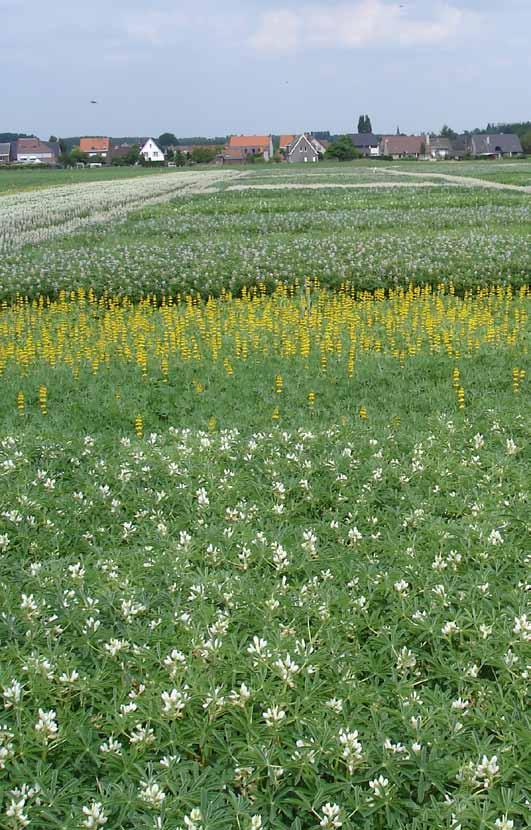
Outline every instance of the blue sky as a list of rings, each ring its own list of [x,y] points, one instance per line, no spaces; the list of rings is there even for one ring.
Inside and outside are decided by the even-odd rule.
[[[397,0],[277,0],[203,0],[195,5],[191,0],[95,0],[81,5],[60,0],[48,5],[34,0],[0,0],[0,78],[9,80],[0,93],[0,130],[35,132],[41,136],[91,134],[132,135],[171,131],[179,135],[222,135],[232,132],[287,132],[307,130],[352,131],[360,113],[370,113],[375,131],[393,133],[398,124],[407,133],[440,128],[445,121],[456,129],[472,128],[494,120],[531,120],[531,0]]]

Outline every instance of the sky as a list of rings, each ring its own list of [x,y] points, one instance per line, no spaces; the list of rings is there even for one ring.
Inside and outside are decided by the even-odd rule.
[[[32,132],[42,137],[88,135],[158,135],[166,130],[184,136],[311,131],[354,132],[359,114],[369,113],[375,132],[395,132],[397,125],[405,134],[437,129],[446,123],[458,131],[494,122],[531,120],[531,0],[319,0],[148,0],[95,0],[81,5],[70,0],[0,0],[0,131]]]

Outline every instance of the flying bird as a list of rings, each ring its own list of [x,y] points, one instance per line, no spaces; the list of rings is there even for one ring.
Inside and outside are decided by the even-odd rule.
[[[96,104],[99,103],[95,100],[91,100],[90,103],[92,104]]]

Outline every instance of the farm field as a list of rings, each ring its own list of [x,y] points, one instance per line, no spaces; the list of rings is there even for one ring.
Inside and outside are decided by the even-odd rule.
[[[29,191],[38,189],[91,182],[112,181],[156,175],[167,173],[167,169],[162,171],[158,168],[142,167],[105,167],[99,168],[73,169],[53,169],[49,168],[19,169],[0,168],[0,196],[18,192]],[[175,168],[174,173],[181,172]]]
[[[384,187],[334,190],[340,166],[178,173],[149,184],[72,185],[70,189],[0,198],[0,250],[0,374],[0,637],[0,827],[46,830],[107,827],[119,830],[340,830],[522,830],[528,824],[526,696],[531,629],[525,595],[529,561],[529,426],[530,195],[434,182],[427,187]],[[293,191],[283,185],[313,177],[322,188]],[[251,183],[277,183],[274,191],[230,190]]]

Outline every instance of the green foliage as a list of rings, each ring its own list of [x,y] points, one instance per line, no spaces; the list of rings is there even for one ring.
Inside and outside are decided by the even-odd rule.
[[[195,163],[209,163],[213,161],[218,153],[218,148],[214,146],[212,147],[195,147],[192,152],[191,156],[191,160]]]
[[[367,115],[360,115],[358,122],[358,133],[364,134],[368,134],[372,133],[372,126],[370,117]]]
[[[452,129],[447,125],[445,124],[442,128],[440,132],[441,137],[447,138],[451,140],[452,140],[456,139],[458,134]]]
[[[522,147],[524,151],[527,155],[531,155],[531,128],[521,136],[521,141]]]
[[[2,365],[0,460],[0,634],[1,640],[0,825],[6,829],[75,830],[104,827],[126,830],[440,830],[522,830],[526,826],[527,684],[526,556],[529,536],[528,391],[514,390],[513,372],[529,351],[522,292],[518,342],[510,340],[516,322],[509,297],[501,303],[502,334],[475,347],[478,329],[492,327],[492,312],[468,318],[453,295],[448,318],[460,331],[468,352],[460,354],[448,328],[427,326],[434,349],[426,354],[411,331],[399,329],[396,356],[370,350],[360,337],[349,374],[341,331],[345,290],[333,298],[337,314],[323,330],[321,352],[296,357],[277,318],[266,320],[270,339],[251,354],[210,303],[210,348],[222,349],[218,359],[205,360],[199,324],[194,348],[179,326],[167,330],[175,355],[165,376],[140,369],[146,339],[168,306],[138,324],[133,340],[120,312],[108,319],[105,304],[84,305],[77,318],[57,323],[72,356],[68,333],[96,320],[123,358],[118,364],[87,351],[79,376],[55,361],[48,339],[38,345],[48,359],[25,364],[36,345],[21,340],[26,315],[66,314],[62,309],[20,307],[22,328],[1,359],[16,356],[19,366]],[[224,178],[217,193],[180,194],[171,204],[145,207],[72,236],[40,243],[0,258],[2,292],[51,293],[92,287],[99,293],[236,292],[262,278],[269,286],[314,277],[335,287],[350,279],[362,289],[449,280],[457,290],[494,281],[530,282],[528,194],[454,187],[333,190],[334,182],[370,183],[383,173],[360,163],[290,174],[276,166],[249,171],[244,181],[277,183],[274,190],[230,192]],[[119,179],[151,172],[150,170],[8,171],[0,176],[0,187]],[[310,290],[295,289],[283,298],[298,344],[322,318],[322,305]],[[370,324],[375,338],[387,336],[389,300],[379,291]],[[527,175],[522,166],[462,165],[463,174]],[[288,174],[296,184],[322,182],[323,190],[285,190]],[[454,369],[466,392],[466,409],[457,408]],[[239,355],[228,370],[222,351],[233,344]],[[190,300],[186,319],[196,320],[197,306]],[[403,319],[409,314],[411,295],[403,295]]]
[[[342,161],[350,161],[362,157],[362,153],[355,147],[350,136],[344,135],[339,138],[330,144],[326,151],[325,156],[326,159]]]
[[[172,145],[176,145],[178,142],[178,140],[174,134],[169,132],[165,132],[159,136],[157,140],[157,144],[163,149]]]

